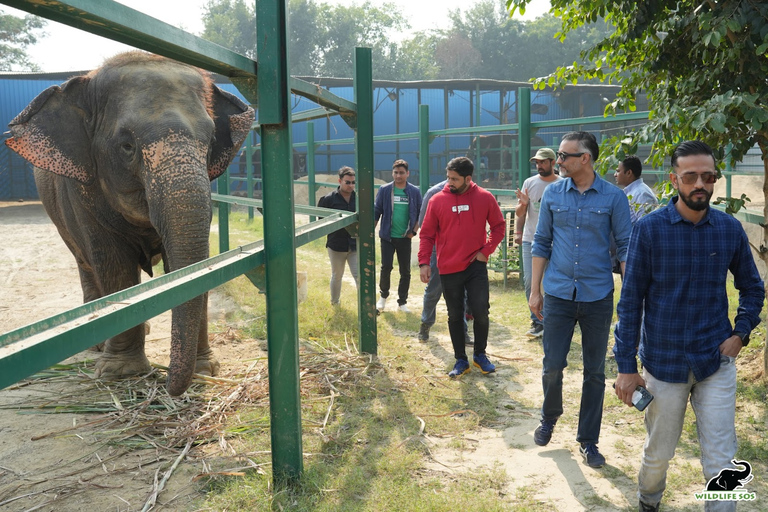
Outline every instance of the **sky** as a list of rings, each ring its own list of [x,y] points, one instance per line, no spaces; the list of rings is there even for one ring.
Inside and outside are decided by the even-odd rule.
[[[45,30],[49,34],[34,46],[27,49],[31,59],[41,67],[44,72],[75,71],[89,70],[99,66],[103,60],[131,48],[122,44],[81,31],[53,21],[49,21]],[[120,3],[196,35],[202,33],[203,25],[201,20],[204,8],[209,0],[119,0]],[[448,12],[459,8],[465,11],[473,5],[473,0],[386,0],[399,7],[409,21],[414,31],[448,26]],[[533,19],[549,10],[549,0],[533,0],[529,5],[523,18],[516,12],[515,19]],[[316,0],[320,3],[345,5],[362,4],[363,0]],[[5,6],[0,6],[0,11],[22,17],[27,13]],[[373,5],[384,4],[384,0],[370,0]]]

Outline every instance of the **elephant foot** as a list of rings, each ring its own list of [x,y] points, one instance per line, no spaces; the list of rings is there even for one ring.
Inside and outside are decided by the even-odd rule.
[[[150,372],[152,368],[149,361],[143,353],[131,355],[103,353],[101,357],[96,362],[95,377],[108,379],[143,374]]]
[[[207,354],[199,354],[196,360],[195,373],[208,376],[215,376],[219,374],[220,364],[213,354],[210,350]]]

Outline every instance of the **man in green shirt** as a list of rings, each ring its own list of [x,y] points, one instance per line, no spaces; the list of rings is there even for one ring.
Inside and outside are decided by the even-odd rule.
[[[417,225],[422,199],[419,189],[407,181],[409,176],[408,163],[400,159],[394,162],[392,171],[393,181],[381,187],[376,197],[374,208],[376,225],[381,220],[379,235],[381,242],[381,255],[382,263],[380,275],[380,297],[377,303],[377,311],[384,311],[390,287],[390,277],[394,261],[394,255],[397,255],[400,277],[398,288],[398,302],[399,310],[406,313],[410,312],[406,305],[410,283],[411,240],[416,233]]]

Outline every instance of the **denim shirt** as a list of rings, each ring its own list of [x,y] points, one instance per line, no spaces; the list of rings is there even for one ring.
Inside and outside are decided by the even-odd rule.
[[[718,370],[720,363],[719,345],[735,332],[748,333],[759,324],[764,298],[764,286],[754,262],[747,236],[739,221],[721,211],[710,208],[703,219],[695,225],[681,216],[675,207],[677,196],[668,205],[649,214],[638,221],[632,233],[626,267],[626,274],[617,311],[620,320],[616,329],[614,353],[620,373],[637,373],[637,339],[641,328],[644,332],[639,348],[640,360],[651,375],[664,382],[679,383],[687,382],[690,371],[699,382]],[[739,291],[739,304],[732,330],[729,318],[729,304],[726,285],[729,270],[733,276],[734,287]]]
[[[616,243],[618,261],[625,261],[631,228],[630,215],[627,197],[619,188],[607,182],[595,173],[594,183],[582,193],[575,186],[571,177],[553,183],[546,188],[542,197],[537,227],[532,247],[532,256],[549,260],[543,279],[544,293],[566,300],[574,300],[580,302],[592,302],[606,298],[614,290],[610,249],[612,233]]]

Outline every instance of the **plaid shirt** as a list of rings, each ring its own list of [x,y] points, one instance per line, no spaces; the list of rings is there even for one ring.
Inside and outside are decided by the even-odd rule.
[[[735,331],[749,333],[759,322],[764,299],[764,287],[755,265],[746,234],[738,220],[720,211],[709,208],[704,218],[696,225],[682,218],[675,206],[679,198],[675,197],[667,206],[651,213],[639,220],[632,231],[626,265],[626,273],[617,310],[620,320],[615,332],[614,352],[620,373],[635,373],[638,336],[642,325],[643,337],[639,347],[640,361],[656,379],[673,383],[687,382],[690,370],[699,382],[717,371],[720,364],[719,345]],[[733,330],[728,315],[728,300],[726,282],[728,271],[733,274],[735,288],[739,290],[739,304]]]

